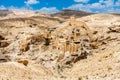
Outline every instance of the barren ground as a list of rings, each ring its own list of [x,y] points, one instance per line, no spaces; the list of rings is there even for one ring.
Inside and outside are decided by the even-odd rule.
[[[120,17],[119,15],[103,14],[95,14],[93,15],[87,16],[80,18],[77,19],[79,20],[83,20],[94,34],[93,37],[97,40],[93,42],[97,47],[91,49],[92,53],[91,55],[88,55],[86,59],[81,59],[75,63],[72,63],[72,66],[69,67],[64,69],[59,73],[56,69],[51,68],[53,62],[50,65],[48,61],[43,65],[40,60],[42,57],[47,60],[49,60],[48,59],[50,54],[51,55],[53,54],[48,51],[46,51],[42,53],[40,53],[39,48],[39,46],[42,42],[41,34],[48,28],[59,28],[59,26],[63,26],[69,21],[59,18],[55,18],[48,16],[36,16],[24,18],[9,18],[11,19],[1,18],[0,21],[0,41],[4,43],[5,44],[0,44],[0,80],[120,80]],[[33,42],[30,46],[29,50],[25,52],[21,53],[19,51],[20,46],[18,45],[21,43],[26,43],[26,38],[32,36]],[[53,51],[55,52],[53,53],[59,54],[60,52]],[[25,65],[24,63],[25,59],[26,60]],[[43,57],[43,55],[46,56],[47,57]],[[28,21],[28,25],[27,23],[26,21]]]

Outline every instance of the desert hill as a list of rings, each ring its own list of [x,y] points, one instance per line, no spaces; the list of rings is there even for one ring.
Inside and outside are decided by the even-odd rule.
[[[11,11],[7,10],[0,10],[0,16],[8,16],[6,15],[13,13]]]
[[[40,12],[36,11],[28,10],[21,10],[15,9],[11,9],[9,10],[0,10],[0,20],[14,18],[26,18],[31,17],[35,16],[33,17],[38,16],[43,16],[50,17],[50,15]]]
[[[89,13],[87,12],[75,10],[73,10],[65,9],[57,13],[53,14],[50,15],[53,16],[54,16],[66,18],[70,18],[72,16],[81,18],[79,17],[81,17],[93,14],[94,13]]]
[[[62,18],[56,17],[52,17],[49,15],[41,13],[37,13],[24,11],[18,11],[21,13],[14,15],[16,14],[10,13],[10,14],[0,18],[0,73],[0,80],[24,80],[22,79],[31,80],[85,80],[113,80],[120,79],[120,54],[120,21],[120,17],[119,15],[109,14],[98,14],[86,15],[89,13],[83,12],[82,11],[82,17],[78,18],[70,17],[72,18],[67,19],[67,20]],[[67,18],[71,16],[73,16],[74,11],[73,10],[72,14],[65,13],[66,16],[68,14]],[[29,16],[24,16],[27,14]],[[16,11],[17,10],[13,11],[15,13]],[[77,15],[77,16],[81,15],[81,14]]]
[[[51,17],[48,15],[42,13],[38,13],[31,11],[25,11],[15,10],[10,11],[13,13],[9,13],[5,16],[0,18],[0,26],[1,24],[0,30],[0,34],[5,36],[8,37],[12,37],[12,40],[14,36],[14,39],[16,35],[17,36],[20,31],[21,33],[23,29],[24,31],[26,26],[26,33],[28,29],[29,30],[34,29],[36,30],[41,32],[41,33],[46,29],[50,28],[54,28],[57,24],[64,22],[64,19],[59,18],[55,18]]]

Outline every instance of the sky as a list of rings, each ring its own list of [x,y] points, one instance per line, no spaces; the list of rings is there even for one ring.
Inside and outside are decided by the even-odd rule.
[[[82,10],[83,11],[97,13],[95,12],[100,13],[120,13],[120,0],[0,0],[0,10],[10,9],[14,9],[29,10],[33,10],[42,12],[51,14],[54,13],[58,12],[64,9],[78,10]]]

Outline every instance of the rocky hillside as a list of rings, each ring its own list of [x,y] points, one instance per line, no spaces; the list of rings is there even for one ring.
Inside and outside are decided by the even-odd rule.
[[[89,15],[94,14],[92,13],[88,13],[83,11],[73,10],[66,9],[64,10],[63,10],[57,13],[51,15],[51,16],[60,17],[67,18],[67,19],[71,17],[72,16],[76,17],[77,18],[78,18]]]
[[[55,18],[48,15],[40,15],[40,14],[36,16],[30,16],[28,17],[12,15],[13,17],[9,18],[9,16],[0,18],[0,73],[0,80],[24,80],[22,79],[29,80],[119,80],[120,78],[120,54],[120,20],[120,16],[118,15],[104,14],[98,14],[90,15],[79,18],[72,18],[68,20],[65,20],[61,18]],[[83,14],[87,14],[84,11]],[[20,15],[25,15],[21,13]]]
[[[19,13],[16,15],[15,16],[16,10],[13,10],[15,11],[11,11],[14,12],[14,16],[13,14],[10,15],[9,13],[7,16],[3,17],[0,18],[0,26],[1,24],[0,30],[0,34],[6,36],[6,37],[10,36],[8,37],[14,37],[14,39],[16,35],[17,36],[20,31],[22,31],[23,28],[25,31],[25,28],[29,30],[32,30],[30,29],[34,28],[42,33],[43,30],[54,27],[58,24],[64,22],[64,19],[59,18],[55,18],[48,16],[50,15],[45,15],[38,13],[36,13],[37,14],[39,15],[35,15],[35,13],[32,12],[33,13],[29,12],[26,11],[26,14],[25,11],[18,11],[16,11],[21,13]],[[30,16],[25,16],[28,15]]]
[[[0,16],[7,16],[7,15],[12,13],[12,11],[6,10],[0,10]]]

